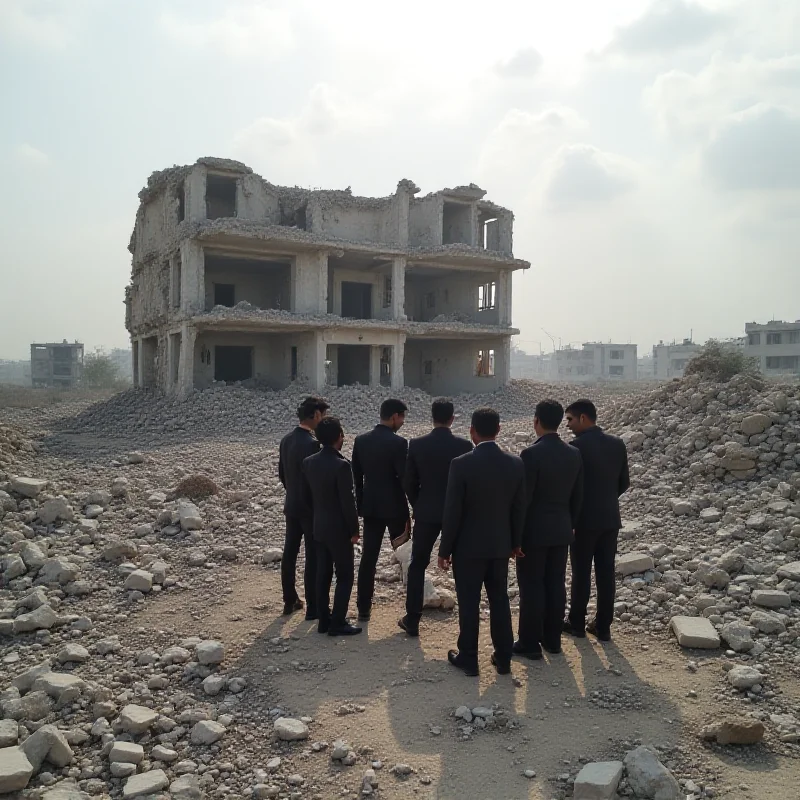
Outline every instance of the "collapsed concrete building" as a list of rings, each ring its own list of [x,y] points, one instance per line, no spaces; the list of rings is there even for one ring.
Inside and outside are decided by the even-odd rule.
[[[132,280],[126,291],[126,326],[131,335],[134,384],[180,394],[218,382],[249,381],[278,390],[296,382],[321,390],[325,384],[406,385],[435,393],[493,390],[509,381],[511,336],[519,332],[511,327],[512,272],[531,266],[512,255],[513,212],[484,200],[485,191],[472,184],[417,197],[419,190],[410,180],[401,180],[394,195],[382,198],[357,197],[347,190],[331,191],[274,186],[240,162],[204,157],[192,165],[153,172],[142,192],[131,242]]]
[[[84,357],[84,345],[78,342],[70,343],[65,339],[59,343],[31,343],[30,348],[31,360],[30,365],[31,383],[32,387],[67,388],[76,388],[80,383],[83,375]]]

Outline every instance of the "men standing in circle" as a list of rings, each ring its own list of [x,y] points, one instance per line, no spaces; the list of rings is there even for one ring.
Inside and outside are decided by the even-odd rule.
[[[569,546],[574,537],[573,531],[580,511],[583,485],[581,457],[576,450],[561,440],[557,432],[564,415],[563,407],[555,400],[543,400],[535,407],[534,428],[538,438],[534,444],[522,451],[528,500],[522,545],[525,557],[516,563],[520,600],[518,639],[514,646],[514,653],[532,659],[542,659],[542,648],[553,655],[561,652],[561,635],[566,603],[565,573]]]
[[[284,549],[281,564],[281,575],[284,607],[283,614],[289,614],[302,609],[303,605],[296,590],[295,573],[301,541],[305,543],[304,585],[306,604],[306,620],[317,619],[315,592],[316,570],[316,553],[312,533],[312,510],[305,502],[302,489],[302,463],[305,458],[319,451],[320,446],[313,432],[330,407],[321,397],[309,396],[304,399],[297,408],[299,424],[281,440],[279,448],[279,478],[286,491],[284,510],[286,525]]]
[[[584,495],[582,509],[575,528],[575,540],[571,547],[572,584],[569,616],[563,626],[564,632],[583,639],[587,630],[602,641],[609,641],[615,594],[615,561],[618,533],[621,526],[619,498],[630,486],[626,446],[620,438],[607,434],[596,424],[597,412],[594,404],[584,398],[571,404],[566,411],[567,425],[577,437],[570,443],[581,452],[584,471]],[[597,595],[596,617],[586,625],[587,604],[590,598],[592,562],[594,566]]]
[[[470,433],[476,449],[454,459],[450,466],[443,517],[438,563],[443,570],[453,566],[459,612],[458,649],[448,651],[448,661],[469,676],[478,675],[478,649],[481,588],[485,587],[490,610],[490,628],[494,651],[491,661],[499,674],[509,674],[512,653],[513,633],[507,585],[509,558],[522,556],[521,545],[526,502],[524,467],[519,457],[503,452],[495,441],[500,429],[500,415],[491,408],[480,408],[472,414]]]
[[[362,629],[349,623],[346,617],[354,579],[354,544],[359,540],[359,529],[353,477],[350,463],[340,453],[345,436],[340,421],[334,417],[326,417],[317,424],[315,433],[323,448],[316,454],[308,457],[303,462],[303,492],[313,510],[313,534],[317,550],[316,596],[319,616],[318,631],[333,636],[361,634]],[[336,585],[332,612],[329,606],[330,589],[334,570],[336,574]]]
[[[404,424],[407,407],[400,399],[386,399],[380,407],[380,422],[373,430],[356,437],[352,455],[352,463],[359,513],[363,520],[363,546],[358,575],[357,602],[359,620],[366,621],[370,619],[376,568],[384,533],[388,529],[391,541],[409,530],[409,512],[403,485],[408,442],[396,433]]]
[[[450,466],[453,459],[472,450],[472,445],[468,440],[452,435],[451,428],[454,418],[454,407],[452,402],[444,398],[437,398],[432,405],[433,430],[425,436],[413,439],[409,442],[404,484],[406,494],[413,510],[414,523],[410,562],[407,577],[406,615],[397,623],[409,636],[418,636],[424,596],[425,571],[429,563],[434,545],[441,531],[446,491]]]

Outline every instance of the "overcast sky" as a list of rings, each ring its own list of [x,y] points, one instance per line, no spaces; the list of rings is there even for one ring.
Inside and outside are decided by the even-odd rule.
[[[88,346],[128,346],[122,297],[130,275],[129,240],[141,188],[152,171],[209,155],[241,159],[273,183],[344,189],[366,195],[391,195],[400,177],[412,178],[424,192],[474,181],[515,212],[515,255],[533,263],[530,271],[514,276],[514,320],[525,350],[552,349],[544,329],[564,343],[597,340],[639,343],[640,355],[660,339],[740,336],[745,322],[800,318],[800,2],[796,0],[563,0],[559,2],[440,0],[388,2],[331,0],[1,0],[0,33],[2,192],[0,196],[0,358],[27,358],[30,341],[80,339]]]

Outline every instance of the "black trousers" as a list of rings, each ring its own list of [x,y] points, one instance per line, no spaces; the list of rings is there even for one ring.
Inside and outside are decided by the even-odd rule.
[[[497,559],[460,557],[454,555],[453,566],[459,615],[459,634],[457,647],[464,664],[477,667],[478,657],[481,588],[485,587],[490,610],[490,633],[498,663],[510,663],[513,644],[513,633],[507,585],[508,577],[508,558]]]
[[[352,543],[346,539],[342,541],[328,542],[315,541],[317,553],[317,565],[316,586],[317,608],[320,623],[329,622],[330,627],[339,627],[345,623],[354,580],[354,552]],[[330,607],[330,591],[334,570],[336,575],[336,584],[332,611]]]
[[[432,552],[441,530],[441,524],[419,521],[415,521],[413,531],[411,557],[407,575],[407,591],[406,610],[409,620],[418,622],[422,614],[424,598],[425,571],[430,563]]]
[[[550,649],[557,649],[560,645],[566,602],[565,577],[569,545],[531,548],[525,551],[525,557],[516,560],[516,566],[520,598],[518,638],[524,650],[540,650],[543,643]]]
[[[368,614],[371,608],[374,592],[375,572],[385,531],[388,529],[390,539],[394,539],[404,531],[406,523],[406,519],[385,519],[369,517],[363,520],[363,541],[362,552],[358,575],[357,602],[359,612]]]
[[[596,626],[601,632],[609,630],[613,620],[616,582],[615,577],[615,560],[617,549],[618,529],[599,531],[590,531],[576,530],[575,542],[570,547],[572,578],[569,619],[573,626],[580,628],[585,626],[588,603],[590,599],[592,563],[594,568],[597,597]]]
[[[281,562],[281,578],[284,603],[291,603],[298,599],[295,578],[297,561],[301,543],[305,543],[304,587],[307,613],[316,614],[316,596],[315,592],[316,572],[316,550],[312,536],[313,521],[311,517],[286,516],[286,530],[283,556]]]

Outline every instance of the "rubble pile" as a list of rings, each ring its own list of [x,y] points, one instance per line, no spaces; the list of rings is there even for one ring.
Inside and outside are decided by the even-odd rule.
[[[104,794],[128,798],[165,793],[187,800],[205,792],[221,797],[300,797],[313,790],[293,747],[309,737],[315,721],[256,704],[246,678],[237,673],[221,641],[127,626],[127,620],[156,599],[188,591],[221,592],[233,565],[250,563],[278,571],[283,537],[282,492],[276,469],[278,439],[296,422],[294,410],[302,391],[256,392],[240,387],[217,387],[180,400],[132,390],[91,406],[64,403],[41,409],[14,409],[0,433],[0,793],[34,788],[48,800],[71,800]],[[800,674],[800,394],[797,386],[775,387],[742,376],[722,385],[691,378],[644,391],[635,387],[565,387],[515,381],[500,392],[456,397],[456,432],[465,435],[472,409],[491,404],[503,415],[502,445],[517,453],[533,440],[532,417],[536,400],[552,396],[564,402],[587,395],[596,399],[603,425],[626,438],[630,454],[631,490],[624,496],[615,633],[654,648],[685,648],[687,670],[712,673],[715,692],[695,741],[700,748],[770,747],[783,754],[800,756],[800,713],[783,688]],[[582,776],[567,775],[561,797],[584,783],[621,786],[627,797],[642,791],[635,775],[644,772],[672,796],[676,790],[650,751],[626,755],[626,749]],[[357,770],[361,793],[381,795],[388,781],[408,780],[415,768],[402,763],[377,781],[383,762],[344,741],[334,741],[330,762],[336,769]],[[351,439],[377,422],[377,409],[388,388],[332,388],[325,394]],[[498,710],[475,704],[452,716],[452,736],[515,728]],[[410,545],[379,562],[377,603],[400,602]],[[404,436],[428,431],[431,398],[419,389],[396,393],[410,406]],[[431,569],[425,604],[448,612],[456,604],[451,576]],[[680,790],[692,797],[712,796],[683,775]],[[443,735],[450,711],[431,721],[431,735]],[[263,761],[251,742],[263,739],[272,755]]]

